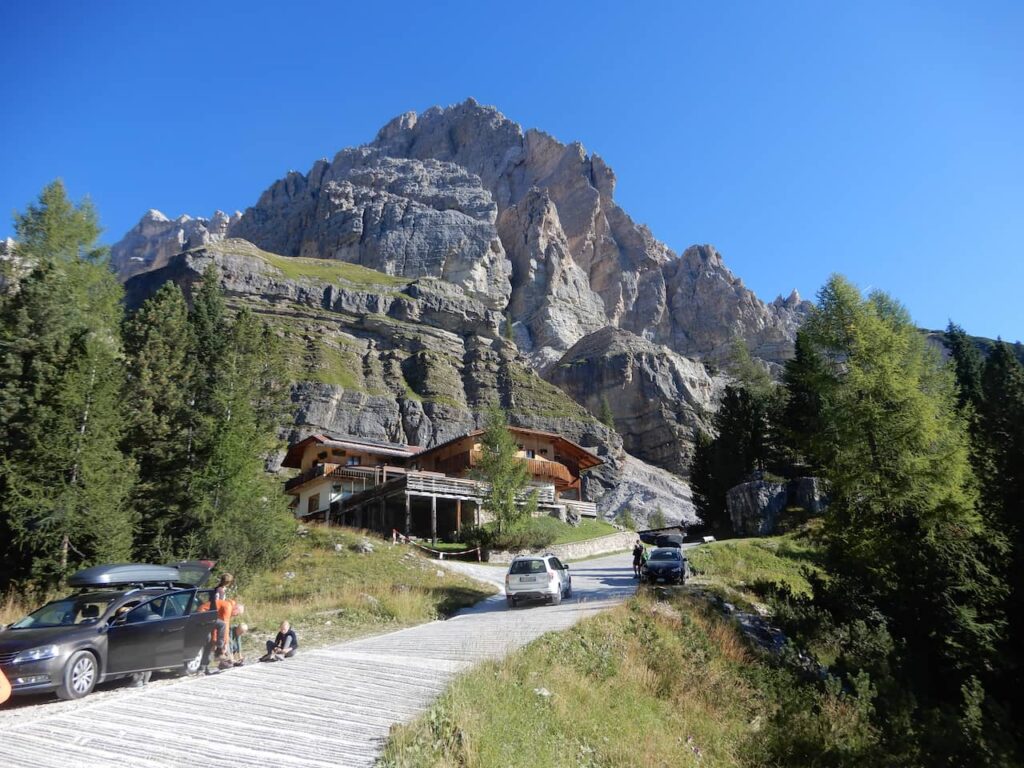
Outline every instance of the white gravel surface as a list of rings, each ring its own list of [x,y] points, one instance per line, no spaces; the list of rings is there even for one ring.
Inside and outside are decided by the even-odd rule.
[[[24,768],[166,767],[202,765],[206,768],[340,766],[373,766],[393,724],[411,720],[431,703],[457,674],[485,659],[499,658],[548,631],[561,630],[624,599],[635,591],[629,555],[619,554],[580,562],[572,568],[574,597],[558,606],[536,606],[509,610],[502,595],[494,596],[452,618],[382,635],[301,652],[295,658],[272,664],[254,664],[208,677],[156,681],[139,690],[111,685],[78,702],[61,702],[51,698],[19,700],[0,708],[0,765]],[[481,564],[446,562],[445,566],[503,587],[505,569]]]

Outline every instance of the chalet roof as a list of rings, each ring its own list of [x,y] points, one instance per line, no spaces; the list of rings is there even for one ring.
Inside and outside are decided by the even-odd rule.
[[[298,442],[290,445],[282,463],[284,467],[300,468],[303,454],[307,446],[311,444],[318,444],[328,448],[337,448],[345,450],[358,451],[406,459],[416,455],[423,449],[418,446],[410,446],[392,443],[381,442],[350,437],[335,437],[322,434],[313,434]]]
[[[525,435],[551,439],[554,443],[557,451],[575,459],[579,465],[581,471],[587,469],[601,465],[605,462],[592,452],[557,433],[512,426],[508,429],[514,434]],[[417,458],[426,456],[467,438],[483,435],[485,430],[479,429],[464,434],[430,448],[425,448],[418,449]]]

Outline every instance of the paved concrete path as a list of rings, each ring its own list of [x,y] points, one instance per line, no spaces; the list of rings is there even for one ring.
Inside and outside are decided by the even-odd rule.
[[[373,766],[393,724],[413,719],[445,689],[454,676],[482,660],[501,657],[548,631],[563,629],[624,599],[635,591],[629,556],[621,554],[579,562],[572,566],[574,597],[558,605],[507,609],[503,595],[494,596],[452,618],[392,633],[302,652],[293,659],[274,664],[255,664],[213,676],[136,689],[121,688],[99,692],[78,702],[47,701],[0,711],[0,766],[86,768],[117,765],[159,768],[200,765],[206,768],[347,766]],[[504,569],[485,565],[446,562],[447,566],[503,586]]]

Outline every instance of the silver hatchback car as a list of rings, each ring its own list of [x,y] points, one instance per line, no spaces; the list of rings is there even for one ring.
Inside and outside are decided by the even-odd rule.
[[[509,607],[515,608],[521,600],[545,600],[557,606],[563,598],[572,598],[572,582],[568,564],[563,564],[555,555],[550,554],[516,557],[511,563],[505,578],[505,592]]]

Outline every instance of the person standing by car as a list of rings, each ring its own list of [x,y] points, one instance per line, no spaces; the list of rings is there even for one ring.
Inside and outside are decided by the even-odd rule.
[[[234,576],[229,573],[223,573],[220,578],[214,590],[211,604],[218,614],[218,619],[215,626],[214,634],[216,638],[216,647],[215,658],[219,659],[226,653],[231,612],[234,604],[228,605],[227,596],[227,589],[234,585]],[[225,603],[223,610],[220,603]]]
[[[2,670],[0,670],[0,704],[4,703],[11,697],[12,693],[11,685],[4,674]]]
[[[638,538],[632,551],[633,557],[633,569],[635,578],[639,578],[645,549],[640,539]]]

